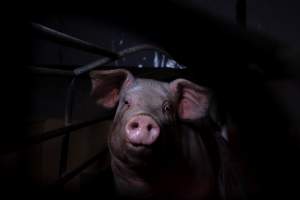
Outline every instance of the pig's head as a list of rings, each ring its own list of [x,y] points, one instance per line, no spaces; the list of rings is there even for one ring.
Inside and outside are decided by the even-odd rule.
[[[142,157],[143,164],[147,158],[151,159],[157,148],[161,148],[158,154],[162,155],[164,151],[172,151],[171,143],[175,144],[178,133],[178,125],[181,120],[186,121],[193,121],[201,119],[206,115],[208,107],[208,90],[184,79],[177,79],[169,83],[157,81],[149,79],[139,79],[134,77],[129,71],[121,69],[116,70],[94,71],[90,73],[92,80],[92,95],[96,98],[97,104],[109,109],[117,109],[109,138],[109,147],[112,155],[122,161],[127,161],[129,164],[136,165]]]

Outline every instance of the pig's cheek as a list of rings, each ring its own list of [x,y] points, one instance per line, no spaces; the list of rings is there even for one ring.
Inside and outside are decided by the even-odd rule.
[[[121,133],[120,132],[116,133],[112,133],[111,137],[110,138],[110,147],[113,154],[115,154],[115,156],[122,157],[126,154],[126,142],[124,136],[125,133]]]

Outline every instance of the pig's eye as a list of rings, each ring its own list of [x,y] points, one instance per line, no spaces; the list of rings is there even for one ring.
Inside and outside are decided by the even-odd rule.
[[[170,102],[166,101],[164,101],[162,105],[162,112],[165,113],[170,113],[172,110],[172,104],[171,106]]]
[[[129,101],[126,99],[124,99],[124,104],[127,106],[129,106]]]

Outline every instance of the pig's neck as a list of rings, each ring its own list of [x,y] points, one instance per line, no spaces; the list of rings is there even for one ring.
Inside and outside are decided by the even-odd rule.
[[[138,174],[136,170],[129,167],[117,158],[115,156],[111,161],[111,165],[114,176],[115,185],[117,190],[120,195],[124,196],[140,198],[141,197],[145,198],[149,197],[149,198],[155,193],[150,183],[146,180],[146,176],[143,174],[139,173]]]

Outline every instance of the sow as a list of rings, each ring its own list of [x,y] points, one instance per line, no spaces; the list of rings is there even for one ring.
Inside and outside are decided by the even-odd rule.
[[[235,179],[235,171],[229,161],[229,152],[220,133],[220,129],[210,115],[211,99],[211,94],[209,90],[185,79],[177,79],[169,83],[148,79],[135,78],[129,71],[121,69],[113,70],[99,70],[91,72],[92,88],[91,94],[95,97],[98,104],[108,109],[115,109],[116,111],[108,139],[108,144],[111,156],[111,166],[118,195],[122,198],[135,199],[236,199],[240,196],[240,188]]]

